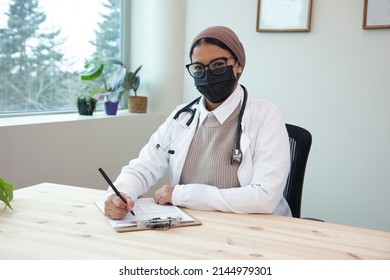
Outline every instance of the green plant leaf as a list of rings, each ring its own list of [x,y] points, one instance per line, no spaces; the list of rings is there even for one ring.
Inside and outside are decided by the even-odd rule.
[[[135,78],[140,70],[141,70],[142,66],[141,64],[136,70],[134,73],[134,78]]]
[[[97,94],[100,93],[104,93],[105,91],[105,89],[103,88],[98,88],[94,89],[91,93],[90,96],[93,97]]]
[[[94,80],[98,78],[102,75],[104,67],[104,64],[98,64],[88,63],[85,65],[86,71],[81,76],[81,80]]]
[[[137,91],[140,84],[140,80],[139,76],[137,76],[134,81],[133,86],[132,84],[132,88],[135,92]]]
[[[115,92],[119,90],[120,90],[126,74],[126,68],[122,67],[115,71],[113,75],[112,74],[109,80],[108,79],[109,90]]]
[[[1,177],[0,180],[0,200],[4,202],[9,208],[13,210],[13,209],[10,204],[10,200],[11,202],[13,198],[13,190],[14,184],[12,184],[5,182]]]
[[[122,85],[125,89],[132,89],[136,92],[139,86],[140,80],[139,76],[137,76],[138,73],[141,69],[142,65],[135,70],[135,72],[128,72],[127,75],[126,75]]]

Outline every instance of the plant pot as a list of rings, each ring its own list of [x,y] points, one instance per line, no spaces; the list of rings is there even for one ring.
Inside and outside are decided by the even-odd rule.
[[[106,114],[109,115],[116,115],[117,113],[119,102],[120,101],[114,101],[116,102],[110,101],[106,101],[105,103],[104,101],[104,106]]]
[[[146,113],[147,111],[147,97],[143,96],[129,96],[129,103],[128,108],[129,112],[134,113]]]
[[[89,101],[82,99],[78,99],[77,102],[78,111],[80,115],[93,115],[93,111],[95,110],[96,104],[96,100],[92,99],[88,100]]]

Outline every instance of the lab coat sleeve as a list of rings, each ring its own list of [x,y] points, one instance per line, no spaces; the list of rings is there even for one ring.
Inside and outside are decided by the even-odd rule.
[[[172,126],[170,126],[173,114],[158,128],[158,129],[150,138],[148,143],[142,148],[138,157],[130,161],[128,165],[124,166],[114,183],[118,190],[125,193],[135,200],[140,196],[145,194],[149,189],[153,185],[168,171],[169,154],[161,149],[157,149],[156,145],[159,144],[163,136],[169,138],[170,130]],[[108,188],[106,195],[107,198],[112,192],[111,188]]]
[[[251,144],[248,151],[244,155],[238,174],[240,181],[247,181],[239,188],[219,189],[214,186],[199,184],[176,185],[173,193],[172,202],[175,205],[201,210],[214,210],[226,212],[245,213],[263,213],[268,214],[291,215],[291,212],[286,201],[283,197],[283,193],[290,167],[290,154],[288,136],[283,118],[279,110],[273,106],[271,110],[260,120],[254,117],[247,126]],[[247,180],[239,177],[251,177]]]

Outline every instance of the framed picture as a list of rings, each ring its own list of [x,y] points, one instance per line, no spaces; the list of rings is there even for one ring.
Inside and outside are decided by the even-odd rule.
[[[312,0],[258,0],[257,21],[257,26],[256,28],[257,32],[310,32],[311,20]]]
[[[371,29],[386,28],[390,28],[390,0],[364,0],[364,6],[363,25],[363,29]]]

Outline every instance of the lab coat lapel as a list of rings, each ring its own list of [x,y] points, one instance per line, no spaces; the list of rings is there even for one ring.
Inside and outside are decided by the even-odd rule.
[[[178,138],[172,145],[174,146],[175,154],[170,156],[170,173],[171,183],[174,185],[179,184],[180,179],[182,171],[188,151],[198,124],[199,114],[198,108],[195,113],[195,117],[189,127],[186,126],[187,119],[179,117],[177,124],[173,132],[172,139]]]

